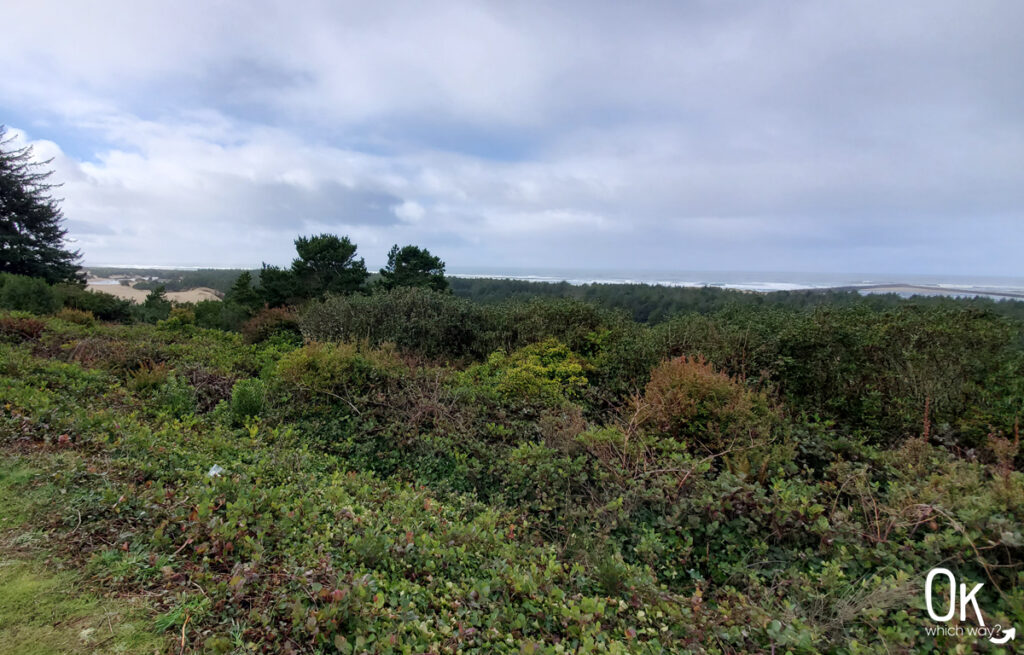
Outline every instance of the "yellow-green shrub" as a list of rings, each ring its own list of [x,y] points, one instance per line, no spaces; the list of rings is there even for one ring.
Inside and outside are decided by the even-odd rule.
[[[266,404],[266,387],[263,381],[257,378],[252,378],[237,382],[232,389],[230,403],[232,417],[236,423],[244,423],[246,419],[262,414]]]
[[[166,383],[171,373],[167,365],[163,363],[155,363],[151,361],[142,364],[136,369],[129,372],[128,377],[127,385],[129,389],[135,392],[146,392],[154,390]]]
[[[372,348],[365,344],[343,343],[312,343],[284,355],[278,363],[276,371],[280,379],[304,392],[349,397],[363,394],[401,375],[406,367],[399,359],[393,347],[386,345],[380,348]]]
[[[555,405],[578,399],[588,385],[583,360],[557,339],[549,339],[520,349],[510,354],[494,352],[485,363],[471,367],[465,374],[465,381],[482,386],[507,402],[538,401],[544,404]]]
[[[191,309],[186,307],[171,307],[168,318],[158,322],[158,326],[170,329],[175,329],[180,330],[185,329],[189,326],[194,326],[196,322],[195,312]]]

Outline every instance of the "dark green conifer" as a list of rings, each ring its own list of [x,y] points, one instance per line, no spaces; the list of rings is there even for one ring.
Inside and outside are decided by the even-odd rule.
[[[63,224],[64,218],[57,199],[50,193],[57,185],[47,182],[54,171],[46,169],[50,161],[38,162],[33,160],[32,146],[14,147],[14,136],[8,136],[5,126],[0,126],[0,271],[45,279],[48,283],[67,282],[82,282],[79,267],[80,252],[68,250],[65,245],[67,231]]]

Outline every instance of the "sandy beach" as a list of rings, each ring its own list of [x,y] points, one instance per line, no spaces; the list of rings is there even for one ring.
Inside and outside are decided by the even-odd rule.
[[[116,280],[111,280],[103,278],[90,278],[87,282],[87,290],[105,293],[136,303],[142,303],[148,295],[149,291],[119,284]],[[220,298],[215,290],[204,287],[198,287],[183,291],[171,291],[166,293],[167,299],[178,303],[194,303],[206,300],[220,301]]]
[[[997,290],[978,288],[958,288],[946,286],[914,285],[908,284],[882,284],[854,287],[840,287],[839,289],[846,290],[850,289],[869,294],[880,294],[893,293],[903,295],[956,296],[980,296],[993,298],[1016,299],[1024,299],[1024,294],[1014,291]]]

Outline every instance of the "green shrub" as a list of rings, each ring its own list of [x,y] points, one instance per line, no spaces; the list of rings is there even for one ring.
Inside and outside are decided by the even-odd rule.
[[[722,372],[741,380],[755,380],[774,375],[779,367],[779,336],[788,326],[805,320],[805,315],[799,312],[741,307],[731,307],[709,315],[693,314],[680,315],[650,329],[650,340],[658,362],[666,358],[684,356],[698,356],[706,359]]]
[[[65,307],[56,313],[56,318],[64,321],[81,325],[90,326],[95,323],[95,317],[91,311],[74,309],[69,307]]]
[[[462,379],[468,384],[481,385],[508,403],[537,402],[549,405],[559,405],[579,398],[587,385],[583,360],[556,339],[548,339],[542,342],[527,346],[509,354],[498,352],[491,355],[485,363],[473,366],[465,371]]]
[[[393,347],[374,348],[364,343],[313,343],[283,355],[277,364],[276,373],[281,380],[307,394],[318,394],[350,400],[374,391],[381,393],[387,383],[398,378],[407,369],[395,354]]]
[[[171,415],[179,418],[194,412],[196,408],[196,392],[186,379],[177,375],[170,375],[164,383],[156,389],[154,400],[158,406],[166,411]]]
[[[250,378],[236,383],[232,389],[230,405],[232,417],[236,423],[244,423],[248,418],[260,416],[265,411],[266,401],[266,384],[258,378]]]
[[[170,312],[167,318],[158,322],[158,325],[162,328],[181,331],[195,325],[196,321],[196,317],[194,311],[188,307],[176,306],[171,308]]]
[[[572,350],[583,355],[592,355],[595,351],[594,335],[604,330],[619,329],[630,322],[624,313],[601,308],[593,304],[573,299],[534,298],[524,301],[518,299],[481,308],[482,320],[485,332],[481,335],[482,345],[488,353],[497,350],[511,351],[547,339],[555,339],[565,344]]]
[[[565,538],[577,531],[591,531],[599,518],[600,508],[612,488],[608,477],[599,469],[596,461],[583,455],[568,455],[556,449],[534,442],[524,442],[511,449],[503,450],[499,471],[500,478],[495,486],[510,505],[527,510],[554,531],[559,531]]]
[[[223,302],[215,300],[204,300],[195,304],[194,312],[196,319],[196,325],[203,328],[212,329],[226,329],[223,324],[222,318]]]
[[[593,566],[595,576],[600,588],[606,595],[617,596],[637,586],[635,580],[640,577],[635,569],[623,561],[623,556],[619,553],[608,554],[603,552],[596,557]]]
[[[805,311],[775,308],[731,307],[709,315],[682,315],[624,339],[613,335],[594,359],[597,383],[605,390],[628,390],[631,382],[642,387],[648,376],[637,373],[641,363],[683,355],[704,357],[720,371],[759,388],[776,390],[794,409],[834,419],[851,429],[865,431],[875,443],[890,445],[922,430],[927,405],[929,419],[947,443],[961,447],[978,447],[991,429],[1010,432],[1016,416],[1024,413],[1020,381],[1024,368],[1019,347],[1023,327],[989,310],[979,310],[966,303],[927,305],[906,304],[879,311],[866,302],[818,307]]]
[[[972,411],[991,405],[995,395],[1013,392],[1004,385],[1011,385],[1016,375],[999,376],[1005,364],[1020,361],[1014,355],[1021,328],[990,312],[960,309],[927,309],[910,306],[883,312],[872,312],[864,308],[820,308],[798,321],[791,321],[779,334],[777,378],[782,391],[795,405],[827,413],[850,425],[871,430],[879,442],[889,444],[922,430],[927,405],[931,423],[951,425],[951,440],[966,448],[981,445],[990,426],[963,424]],[[991,426],[1009,432],[1014,419],[1006,414],[1001,425]]]
[[[473,304],[445,293],[423,288],[405,287],[366,296],[330,296],[324,301],[311,303],[304,311],[300,320],[301,331],[306,338],[319,341],[344,341],[365,340],[375,346],[389,341],[404,350],[418,353],[431,358],[447,357],[451,358],[480,357],[485,353],[479,341],[481,310]]]
[[[372,344],[391,342],[404,351],[414,352],[430,358],[480,359],[497,350],[511,351],[548,338],[555,338],[581,354],[590,354],[593,344],[592,334],[597,330],[624,326],[628,320],[623,313],[601,309],[589,303],[567,299],[536,299],[528,301],[509,301],[501,304],[484,306],[444,293],[423,288],[408,287],[375,293],[369,296],[335,296],[307,305],[299,322],[305,338],[321,341],[367,340]]]
[[[560,330],[581,345],[549,337],[510,349],[460,373],[365,344],[245,345],[240,335],[207,330],[170,331],[150,325],[77,325],[27,314],[1,314],[0,324],[38,326],[32,343],[0,343],[0,444],[14,474],[0,472],[0,508],[13,505],[23,533],[49,539],[55,562],[87,563],[97,584],[161,597],[157,626],[194,648],[226,651],[243,642],[265,652],[637,652],[952,652],[975,647],[958,636],[930,635],[921,595],[924,573],[941,563],[968,584],[985,583],[977,596],[988,624],[1021,625],[1024,605],[1024,478],[1015,420],[1023,401],[1020,328],[982,314],[902,311],[885,316],[817,313],[756,316],[756,311],[682,317],[659,329],[590,325],[585,332],[551,322],[536,331]],[[637,400],[585,421],[578,403],[594,390],[621,398],[635,384]],[[916,438],[883,426],[910,424],[922,396],[929,410]],[[960,448],[962,431],[992,425],[980,449]],[[268,411],[268,386],[288,396],[289,414]],[[145,392],[153,411],[142,411],[120,382],[130,370],[129,388]],[[775,409],[773,384],[794,412]],[[829,394],[860,404],[844,410]],[[192,387],[200,410],[189,417]]]
[[[90,312],[99,320],[126,323],[131,321],[132,315],[132,303],[128,300],[118,298],[114,295],[101,292],[91,291],[80,285],[61,284],[54,287],[55,291],[64,307]]]
[[[0,309],[5,309],[31,312],[37,314],[50,314],[55,312],[61,307],[61,302],[54,290],[45,280],[18,275],[8,274],[0,274]]]
[[[167,319],[170,315],[172,307],[172,303],[166,297],[165,288],[161,285],[156,288],[149,293],[143,303],[138,305],[132,305],[131,310],[133,318],[139,322],[154,323]]]
[[[230,300],[219,301],[215,300],[205,300],[196,303],[194,309],[196,317],[196,323],[199,327],[220,329],[230,331],[239,331],[244,323],[251,317],[250,311],[245,307]]]
[[[152,391],[165,384],[170,376],[170,371],[166,364],[149,361],[143,363],[136,369],[128,373],[128,388],[135,392],[143,392]]]

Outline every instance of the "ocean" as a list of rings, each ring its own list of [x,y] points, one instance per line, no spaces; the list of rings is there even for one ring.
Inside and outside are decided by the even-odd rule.
[[[835,288],[852,288],[864,293],[896,293],[903,296],[918,295],[979,296],[998,298],[1024,298],[1024,278],[1014,277],[939,275],[804,273],[798,272],[682,271],[531,268],[494,268],[478,267],[453,269],[448,271],[449,276],[469,278],[494,278],[546,282],[567,282],[571,284],[608,283],[696,287],[715,287],[762,292]]]

